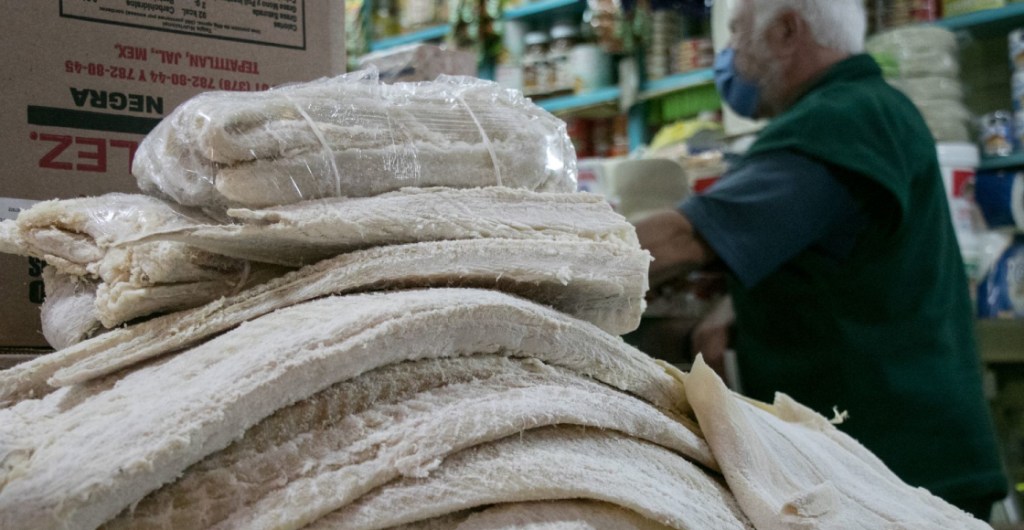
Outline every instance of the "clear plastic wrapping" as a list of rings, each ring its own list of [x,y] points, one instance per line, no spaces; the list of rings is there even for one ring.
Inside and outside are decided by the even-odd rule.
[[[905,60],[916,61],[922,58],[944,56],[956,63],[959,46],[956,35],[950,31],[939,27],[926,25],[916,25],[888,31],[874,35],[866,43],[866,49],[884,65],[893,61],[898,65]]]
[[[283,273],[284,268],[247,262],[194,248],[175,241],[138,242],[139,240],[169,231],[215,223],[215,219],[159,199],[142,195],[112,193],[102,196],[40,202],[20,214],[17,220],[0,223],[0,251],[36,257],[47,261],[47,302],[43,313],[45,337],[55,347],[65,347],[97,321],[108,329],[141,316],[196,306]],[[88,304],[80,295],[88,285]]]
[[[960,79],[959,45],[956,34],[942,28],[922,25],[900,28],[875,35],[867,41],[866,48],[882,67],[889,82],[904,93],[917,105],[935,139],[940,142],[969,142],[971,138],[970,122],[972,117],[963,102],[964,92]]]
[[[444,186],[462,188],[494,185],[552,192],[575,191],[576,169],[575,153],[564,123],[517,93],[487,81],[470,78],[441,76],[434,82],[381,84],[374,69],[341,76],[254,93],[208,92],[190,99],[162,121],[140,145],[132,168],[142,190],[191,206],[219,209],[229,206],[263,207],[319,198],[372,196],[404,187]]]

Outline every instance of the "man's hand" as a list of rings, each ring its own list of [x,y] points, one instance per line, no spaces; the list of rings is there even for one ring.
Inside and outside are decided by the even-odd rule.
[[[706,265],[715,259],[715,254],[707,244],[697,235],[688,219],[681,213],[675,210],[665,210],[647,216],[635,224],[640,245],[651,253],[655,260],[651,265],[649,273],[649,280],[652,287],[672,278]]]

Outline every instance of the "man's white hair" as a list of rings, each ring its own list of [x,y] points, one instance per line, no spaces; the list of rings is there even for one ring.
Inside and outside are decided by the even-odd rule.
[[[866,17],[863,0],[751,0],[755,16],[754,21],[755,35],[760,37],[764,30],[775,17],[784,10],[792,10],[798,13],[807,23],[816,42],[822,46],[842,52],[853,54],[863,52],[866,29]]]

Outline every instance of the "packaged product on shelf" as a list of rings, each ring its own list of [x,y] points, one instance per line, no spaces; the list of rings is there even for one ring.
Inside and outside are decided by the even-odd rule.
[[[576,44],[580,34],[578,24],[563,21],[555,24],[550,31],[551,42],[548,52],[548,61],[552,73],[551,77],[552,81],[551,91],[573,90],[574,86],[574,77],[571,62],[571,51]]]
[[[587,0],[587,9],[584,14],[584,21],[590,26],[597,43],[606,53],[624,53],[626,49],[626,44],[623,38],[625,21],[620,2],[616,0]]]
[[[891,77],[921,77],[926,74],[948,76],[955,76],[960,72],[957,56],[959,49],[955,34],[948,30],[934,26],[912,26],[887,31],[873,36],[866,41],[866,49],[886,70],[886,74]]]
[[[610,119],[603,118],[591,120],[591,138],[594,155],[598,157],[610,157],[613,144],[613,125]]]
[[[868,39],[866,49],[880,64],[888,81],[907,95],[920,110],[931,132],[938,142],[971,142],[971,115],[964,104],[964,94],[960,78],[959,46],[955,34],[940,27],[918,25],[883,32]]]
[[[961,15],[977,11],[1002,7],[1006,5],[1006,0],[943,0],[942,8],[942,12],[945,17],[949,17]]]
[[[1008,34],[1008,47],[1010,63],[1013,68],[1018,71],[1024,69],[1024,28],[1020,28],[1012,31]]]
[[[974,197],[984,216],[987,225],[992,228],[1000,228],[1011,227],[1024,233],[1024,172],[1007,170],[988,170],[979,172],[975,178]]]
[[[502,34],[503,56],[508,63],[521,64],[525,51],[525,37],[529,30],[529,26],[525,21],[519,20],[507,20],[502,23]]]
[[[1004,252],[978,287],[978,316],[982,318],[1024,318],[1024,236],[1018,235],[1012,245]]]
[[[399,0],[398,6],[400,31],[404,33],[416,30],[432,24],[438,23],[437,14],[437,8],[435,0]]]
[[[869,26],[873,31],[880,31],[885,29],[901,27],[921,22],[933,21],[937,19],[940,11],[939,0],[867,0]]]
[[[1011,79],[1012,107],[1014,111],[1019,111],[1024,110],[1024,71],[1015,71]]]
[[[439,46],[421,43],[391,48],[365,55],[359,59],[359,68],[375,67],[378,71],[380,80],[387,83],[400,82],[431,81],[443,74],[473,76],[477,76],[477,60],[476,55],[468,51],[444,49]]]
[[[397,35],[402,31],[399,22],[397,3],[393,0],[373,0],[372,34],[375,39],[379,39],[391,37]]]
[[[585,118],[576,117],[566,119],[568,134],[574,146],[577,158],[584,158],[594,156],[593,142],[591,132],[592,120]]]
[[[630,151],[630,142],[628,132],[628,115],[624,114],[619,114],[612,119],[612,142],[609,155],[613,157],[624,157],[629,155]]]
[[[570,54],[570,67],[575,92],[582,93],[611,85],[613,76],[612,63],[612,57],[596,44],[585,43],[574,46]]]
[[[1014,151],[1015,145],[1012,115],[1006,110],[989,113],[981,117],[979,128],[979,141],[983,154],[987,156],[1008,156]]]
[[[495,67],[494,79],[496,83],[505,88],[516,90],[522,92],[525,90],[524,85],[524,73],[523,66],[518,63],[498,63]]]
[[[540,31],[534,31],[526,34],[524,40],[526,47],[522,65],[523,73],[523,92],[528,95],[547,93],[550,87],[551,69],[548,57],[548,48],[549,38],[546,32]]]
[[[695,38],[682,40],[672,48],[672,58],[673,70],[676,72],[686,72],[698,69],[708,68],[712,66],[714,58],[713,42],[708,38]]]
[[[671,10],[656,10],[651,16],[651,29],[645,55],[646,74],[649,79],[658,79],[673,73],[671,65],[671,51],[678,41],[680,36],[680,30],[683,21],[680,15]]]
[[[139,146],[132,169],[141,190],[181,204],[219,211],[226,207],[256,207],[329,197],[356,197],[374,195],[409,186],[473,187],[495,185],[543,191],[569,191],[575,189],[575,155],[563,122],[523,97],[492,82],[472,78],[443,76],[434,82],[382,84],[372,70],[254,93],[209,92],[196,97],[174,110]]]

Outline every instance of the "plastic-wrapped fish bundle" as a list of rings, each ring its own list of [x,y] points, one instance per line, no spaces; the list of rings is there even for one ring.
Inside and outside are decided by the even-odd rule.
[[[971,142],[970,122],[971,116],[963,102],[963,89],[959,78],[960,68],[958,43],[955,34],[942,28],[927,26],[912,26],[881,33],[869,39],[866,45],[867,49],[881,65],[887,78],[894,86],[902,91],[917,105],[936,140],[940,142]]]
[[[263,207],[319,198],[372,196],[405,187],[447,186],[459,188],[501,186],[551,192],[575,191],[576,157],[564,123],[512,90],[503,89],[494,83],[468,78],[442,76],[433,82],[382,84],[373,69],[328,79],[252,93],[209,92],[193,98],[176,109],[140,144],[132,170],[143,190],[186,205],[217,209],[227,206]]]

